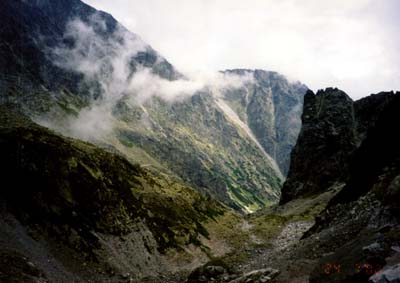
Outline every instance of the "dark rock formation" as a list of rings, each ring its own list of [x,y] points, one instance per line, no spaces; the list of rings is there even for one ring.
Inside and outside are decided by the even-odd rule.
[[[400,163],[399,136],[395,130],[400,119],[400,93],[388,92],[370,96],[354,102],[338,90],[329,89],[315,96],[311,93],[306,94],[303,117],[303,128],[292,157],[294,163],[284,188],[282,203],[297,197],[306,197],[309,193],[318,194],[336,187],[336,183],[343,187],[331,200],[326,208],[316,219],[316,223],[304,236],[300,246],[293,251],[293,258],[314,258],[318,262],[311,273],[310,282],[368,282],[369,278],[385,266],[399,262],[395,250],[390,248],[399,245],[400,225]],[[319,105],[326,91],[337,96],[331,102],[328,113],[322,120],[317,119],[319,111],[314,105]],[[328,172],[327,178],[321,179],[323,172]]]
[[[292,152],[290,170],[286,181],[282,190],[281,204],[285,203],[295,198],[317,193],[321,192],[328,188],[336,182],[342,182],[347,179],[348,173],[348,158],[356,147],[356,137],[353,101],[343,92],[337,89],[329,88],[323,91],[318,91],[316,95],[309,89],[304,98],[304,108],[302,116],[302,128],[296,145]]]
[[[399,185],[400,167],[400,135],[396,134],[396,129],[400,120],[400,93],[389,93],[389,98],[386,94],[381,94],[385,99],[384,105],[380,103],[376,112],[369,116],[374,120],[368,124],[370,125],[365,138],[355,153],[350,164],[350,177],[344,189],[332,200],[331,205],[339,203],[354,201],[372,190],[377,194],[379,199],[385,204],[396,208],[400,207],[400,189]]]
[[[374,167],[379,165],[375,164],[377,156],[381,156],[381,152],[371,147],[364,149],[367,145],[362,145],[367,136],[371,139],[374,134],[375,128],[383,130],[384,124],[391,125],[385,122],[376,127],[377,119],[384,119],[381,115],[389,115],[389,108],[385,110],[388,106],[395,107],[394,98],[398,95],[391,92],[384,92],[366,97],[354,102],[343,92],[337,89],[328,88],[324,91],[318,91],[316,96],[310,91],[305,95],[303,117],[302,115],[303,126],[296,145],[292,153],[291,167],[286,181],[282,190],[281,205],[295,198],[323,192],[335,183],[345,183],[351,174],[353,179],[358,170],[361,179],[368,179],[374,175],[369,174],[365,175],[368,170],[364,170],[366,166]],[[382,150],[395,151],[391,146],[392,139],[388,141],[388,147],[382,145]]]

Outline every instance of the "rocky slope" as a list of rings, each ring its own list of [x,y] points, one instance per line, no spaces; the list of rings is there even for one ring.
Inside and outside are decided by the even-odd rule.
[[[13,113],[1,107],[0,116],[0,144],[1,158],[0,167],[2,186],[0,193],[1,213],[0,250],[2,257],[0,264],[0,282],[100,282],[138,279],[144,276],[157,276],[188,264],[192,261],[186,256],[186,263],[172,260],[171,256],[184,255],[188,249],[198,250],[199,258],[207,258],[207,245],[202,242],[212,240],[204,225],[230,213],[227,209],[216,201],[202,196],[193,190],[162,175],[155,175],[130,163],[121,156],[107,152],[90,144],[60,136],[31,122],[20,113]]]
[[[399,117],[400,93],[388,92],[370,96],[354,102],[348,99],[343,92],[335,89],[328,89],[314,94],[310,93],[306,95],[303,116],[303,127],[301,136],[292,157],[295,163],[291,168],[288,180],[284,186],[283,203],[289,204],[292,198],[306,198],[331,191],[338,192],[316,219],[316,223],[303,237],[296,248],[288,252],[284,261],[288,266],[302,260],[302,275],[310,282],[370,282],[396,282],[400,276],[392,271],[393,279],[386,277],[384,270],[395,270],[394,265],[400,262],[399,243],[400,245],[399,190],[400,186],[398,180],[400,171],[398,142],[398,137],[394,130]],[[309,102],[322,101],[327,95],[336,97],[331,99],[330,110],[323,116],[315,116],[316,111],[315,104]],[[321,154],[313,160],[317,163],[302,167],[300,163],[307,154]],[[324,133],[315,151],[310,146],[315,133]],[[321,180],[321,175],[315,173],[321,165],[326,171],[325,180]],[[345,157],[340,163],[331,162],[332,156],[340,159],[341,155]],[[335,132],[333,140],[328,138]],[[291,272],[295,272],[294,268],[288,267]],[[345,142],[343,147],[337,146]],[[305,184],[300,187],[295,184]],[[309,118],[313,119],[311,124]]]
[[[261,70],[230,70],[225,73],[241,75],[252,73],[255,81],[243,89],[227,90],[224,94],[224,98],[241,119],[247,124],[263,148],[275,159],[284,175],[287,174],[290,162],[290,153],[297,139],[301,124],[300,117],[302,109],[303,95],[306,92],[307,88],[299,82],[295,83],[291,83],[283,76],[274,72],[268,72]]]
[[[3,27],[0,31],[1,44],[0,49],[0,102],[21,107],[25,113],[41,124],[67,135],[91,141],[104,147],[117,149],[130,160],[135,160],[155,171],[161,171],[174,177],[204,193],[212,195],[234,208],[246,212],[254,211],[278,201],[282,182],[288,168],[290,151],[295,142],[300,126],[300,114],[305,86],[299,83],[291,83],[278,73],[255,70],[231,70],[220,73],[218,80],[193,89],[189,87],[194,83],[181,74],[167,61],[136,35],[128,31],[109,15],[94,9],[77,0],[36,1],[8,0],[1,3],[0,19]],[[186,91],[175,93],[183,85]]]
[[[281,198],[281,205],[265,208],[279,199],[282,177],[288,170],[289,154],[299,130],[302,98],[307,88],[299,83],[291,83],[277,73],[258,70],[229,70],[220,73],[219,81],[193,88],[192,82],[135,35],[123,28],[108,14],[99,12],[77,0],[6,1],[0,2],[0,100],[5,106],[0,109],[0,173],[3,181],[0,192],[0,280],[7,282],[184,282],[188,277],[191,282],[340,282],[396,282],[400,263],[399,188],[400,157],[396,130],[399,119],[400,93],[380,93],[354,102],[342,91],[332,88],[305,95],[300,136],[291,155],[292,160]],[[58,134],[30,121],[23,112],[41,123],[66,134],[95,142],[103,148]],[[240,211],[257,213],[243,218],[212,198],[213,196]],[[185,86],[186,91],[175,92],[178,86]]]
[[[292,86],[279,74],[262,71],[246,71],[248,75],[273,77],[269,79],[258,79],[253,83],[249,83],[240,89],[230,89],[223,92],[222,97],[215,98],[212,93],[206,92],[198,93],[186,100],[170,104],[156,98],[140,107],[130,104],[126,101],[120,102],[115,112],[123,122],[117,127],[119,141],[128,145],[120,150],[129,154],[129,147],[139,147],[156,159],[158,163],[180,176],[184,180],[204,192],[210,192],[219,199],[232,206],[250,212],[274,203],[279,197],[282,176],[273,156],[282,155],[285,159],[279,158],[283,165],[287,163],[288,152],[295,140],[298,127],[299,106],[302,98],[300,94],[304,88],[301,84]],[[269,121],[263,118],[267,116],[274,120],[276,116],[283,121]],[[144,116],[148,122],[144,128],[142,122]],[[266,146],[268,142],[262,136],[270,138],[270,145]],[[276,87],[279,91],[271,92],[271,87]],[[280,103],[273,104],[272,99],[277,99]],[[279,137],[286,141],[278,141]],[[288,100],[287,104],[281,100]],[[279,108],[276,112],[273,107]]]
[[[392,279],[385,278],[379,270],[392,268],[395,264],[400,262],[400,257],[398,247],[400,243],[400,197],[399,193],[400,185],[398,181],[400,172],[400,153],[398,147],[399,138],[393,131],[399,118],[400,93],[383,93],[375,97],[370,97],[359,101],[360,105],[369,107],[373,105],[378,106],[373,112],[379,115],[370,115],[373,119],[363,141],[354,153],[350,161],[350,171],[349,177],[343,189],[333,198],[328,207],[317,219],[317,223],[308,234],[312,238],[325,233],[329,229],[335,229],[335,234],[327,238],[338,246],[344,246],[345,248],[332,248],[332,254],[320,260],[319,265],[334,261],[341,265],[342,272],[332,272],[332,274],[324,274],[316,269],[312,274],[311,282],[366,282],[374,274],[373,282],[394,282],[400,279],[398,272]],[[384,101],[385,105],[381,103],[376,104],[377,100]],[[344,253],[345,249],[353,251]]]
[[[354,102],[343,92],[337,89],[329,88],[314,95],[311,91],[306,94],[303,115],[303,124],[300,137],[292,156],[294,164],[291,168],[284,189],[293,188],[294,184],[304,184],[278,206],[262,210],[248,217],[243,228],[249,234],[250,242],[242,243],[236,251],[195,270],[189,278],[189,282],[245,282],[251,275],[253,282],[294,282],[298,283],[315,282],[361,283],[396,282],[400,280],[399,266],[400,262],[400,185],[399,181],[400,167],[399,137],[394,129],[399,121],[400,93],[388,92],[370,96]],[[326,175],[319,175],[325,173],[319,167],[326,169]],[[307,157],[313,161],[308,163]],[[305,165],[301,166],[301,160]]]

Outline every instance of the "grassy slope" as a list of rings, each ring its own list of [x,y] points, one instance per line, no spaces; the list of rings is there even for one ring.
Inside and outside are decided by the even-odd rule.
[[[213,195],[227,204],[247,212],[256,210],[272,204],[279,198],[280,179],[255,144],[218,109],[209,94],[196,95],[184,101],[172,104],[156,99],[146,105],[145,109],[124,103],[117,110],[117,118],[125,122],[118,124],[119,130],[118,137],[121,144],[125,145],[126,149],[119,149],[128,154],[137,148],[141,148],[164,167],[176,174],[186,182],[202,191]]]
[[[148,229],[155,240],[156,246],[146,246],[149,251],[155,249],[162,254],[167,254],[172,250],[182,253],[188,246],[201,247],[207,253],[207,249],[202,242],[212,240],[204,223],[216,221],[225,214],[233,213],[213,199],[202,196],[192,189],[179,183],[163,174],[156,175],[130,163],[120,156],[105,151],[88,143],[60,136],[2,108],[0,117],[1,171],[4,182],[0,196],[7,204],[8,209],[25,225],[33,227],[39,238],[45,241],[55,237],[58,245],[71,247],[86,262],[105,262],[106,258],[97,258],[102,247],[102,243],[96,235],[106,235],[103,237],[128,238],[138,229],[138,223],[143,223]],[[115,256],[106,252],[102,256],[111,257]]]

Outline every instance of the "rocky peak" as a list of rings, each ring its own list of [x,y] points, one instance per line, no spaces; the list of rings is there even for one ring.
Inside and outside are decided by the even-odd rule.
[[[400,163],[400,140],[399,136],[394,129],[396,129],[400,120],[400,92],[395,93],[390,92],[368,97],[359,103],[359,106],[363,105],[366,107],[359,107],[359,112],[364,113],[370,113],[369,120],[360,120],[359,125],[367,125],[366,133],[362,133],[365,137],[353,157],[350,164],[350,177],[345,187],[335,198],[330,204],[353,201],[371,190],[375,190],[385,203],[396,203],[397,211],[399,203],[399,183],[400,177],[399,173]]]
[[[360,173],[360,180],[364,178],[367,168],[363,172],[359,170],[373,158],[375,154],[382,155],[377,151],[368,145],[368,149],[372,154],[367,154],[366,148],[377,127],[377,123],[388,113],[395,103],[399,93],[389,92],[383,92],[363,98],[354,102],[347,94],[336,88],[329,88],[319,91],[315,94],[310,90],[304,95],[304,106],[302,118],[302,127],[300,135],[291,157],[292,161],[288,177],[282,189],[281,203],[285,203],[297,197],[324,191],[334,183],[343,183],[347,181],[349,175],[356,176],[356,172]],[[387,122],[380,122],[379,129],[383,129],[392,122],[388,120]]]
[[[359,145],[365,138],[367,134],[368,130],[374,127],[381,113],[383,112],[385,107],[391,102],[396,95],[393,91],[389,92],[381,92],[377,94],[373,94],[358,100],[354,104],[354,110],[357,122],[357,127],[358,141]]]
[[[303,196],[315,193],[330,187],[333,183],[342,181],[347,178],[347,169],[348,159],[350,155],[356,147],[356,138],[353,101],[347,94],[336,88],[328,88],[324,90],[319,90],[315,95],[310,89],[306,94],[304,98],[304,108],[302,118],[302,128],[296,145],[292,153],[290,170],[282,191],[281,203],[285,203],[296,197]]]
[[[347,121],[351,119],[353,111],[353,102],[351,98],[344,92],[336,88],[328,88],[324,90],[319,90],[315,95],[310,89],[306,94],[304,100],[304,104],[303,123],[307,124],[311,122],[323,124],[329,122],[334,124],[339,125],[341,121]],[[340,113],[343,115],[336,115]]]
[[[309,276],[309,282],[377,282],[386,276],[388,271],[396,270],[391,259],[393,255],[393,247],[398,247],[400,207],[400,143],[399,136],[395,130],[400,119],[400,93],[384,92],[366,97],[354,102],[342,91],[330,88],[323,91],[318,91],[316,95],[309,90],[306,94],[304,100],[303,124],[300,136],[292,155],[292,162],[287,180],[283,187],[281,204],[296,200],[280,207],[287,207],[299,201],[329,195],[330,202],[315,219],[315,225],[304,234],[301,242],[302,247],[297,250],[298,258],[303,259],[308,250],[312,250],[318,262]],[[327,268],[333,263],[339,263],[340,272],[330,272]],[[370,271],[360,268],[354,268],[355,263],[367,266]],[[385,266],[384,271],[378,276],[370,277]]]

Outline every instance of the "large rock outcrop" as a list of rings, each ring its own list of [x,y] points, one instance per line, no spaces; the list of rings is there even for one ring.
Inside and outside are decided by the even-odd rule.
[[[369,155],[360,148],[368,133],[374,129],[377,122],[386,108],[392,101],[397,94],[390,92],[384,92],[366,97],[354,102],[342,91],[332,88],[328,88],[320,91],[315,95],[309,90],[305,96],[302,118],[302,128],[296,145],[292,152],[290,170],[286,181],[282,189],[281,204],[285,203],[293,199],[323,192],[329,188],[335,183],[339,184],[347,181],[350,175],[354,175],[359,165],[349,166],[355,157],[362,155],[364,164],[368,164]],[[379,151],[370,149],[372,155],[380,155]]]
[[[335,89],[327,89],[314,96],[310,91],[306,96],[303,117],[303,128],[298,142],[292,156],[294,162],[284,189],[282,202],[286,203],[294,198],[307,198],[310,194],[317,195],[329,191],[339,191],[330,201],[327,207],[316,218],[316,223],[303,237],[298,246],[290,253],[293,262],[306,259],[313,263],[307,265],[311,270],[308,275],[311,282],[368,282],[369,278],[387,265],[387,269],[400,261],[397,249],[400,237],[400,182],[400,164],[399,137],[395,130],[400,119],[400,93],[388,92],[370,96],[353,102],[343,93]],[[336,96],[325,109],[330,110],[320,119],[323,108],[318,108],[327,92]],[[326,169],[328,173],[325,179],[321,179]]]
[[[356,138],[353,100],[343,92],[337,89],[329,88],[323,91],[318,91],[316,95],[309,89],[304,98],[304,108],[302,116],[302,128],[296,145],[292,152],[290,170],[286,181],[282,190],[281,204],[285,203],[295,198],[318,193],[323,191],[328,188],[336,182],[343,182],[348,177],[348,160],[350,155],[356,147]]]
[[[349,177],[343,189],[332,199],[327,208],[317,219],[316,223],[306,235],[311,241],[317,238],[320,240],[319,244],[330,248],[331,254],[320,259],[320,263],[313,271],[310,282],[368,282],[369,278],[383,268],[386,269],[399,262],[399,256],[396,248],[399,244],[400,234],[400,141],[395,129],[400,118],[400,93],[386,93],[376,97],[365,98],[362,102],[371,101],[385,97],[384,105],[380,104],[373,112],[377,114],[369,116],[373,119],[363,141],[354,153],[350,161]],[[320,267],[328,264],[330,262],[337,262],[341,264],[342,272],[323,273]]]

